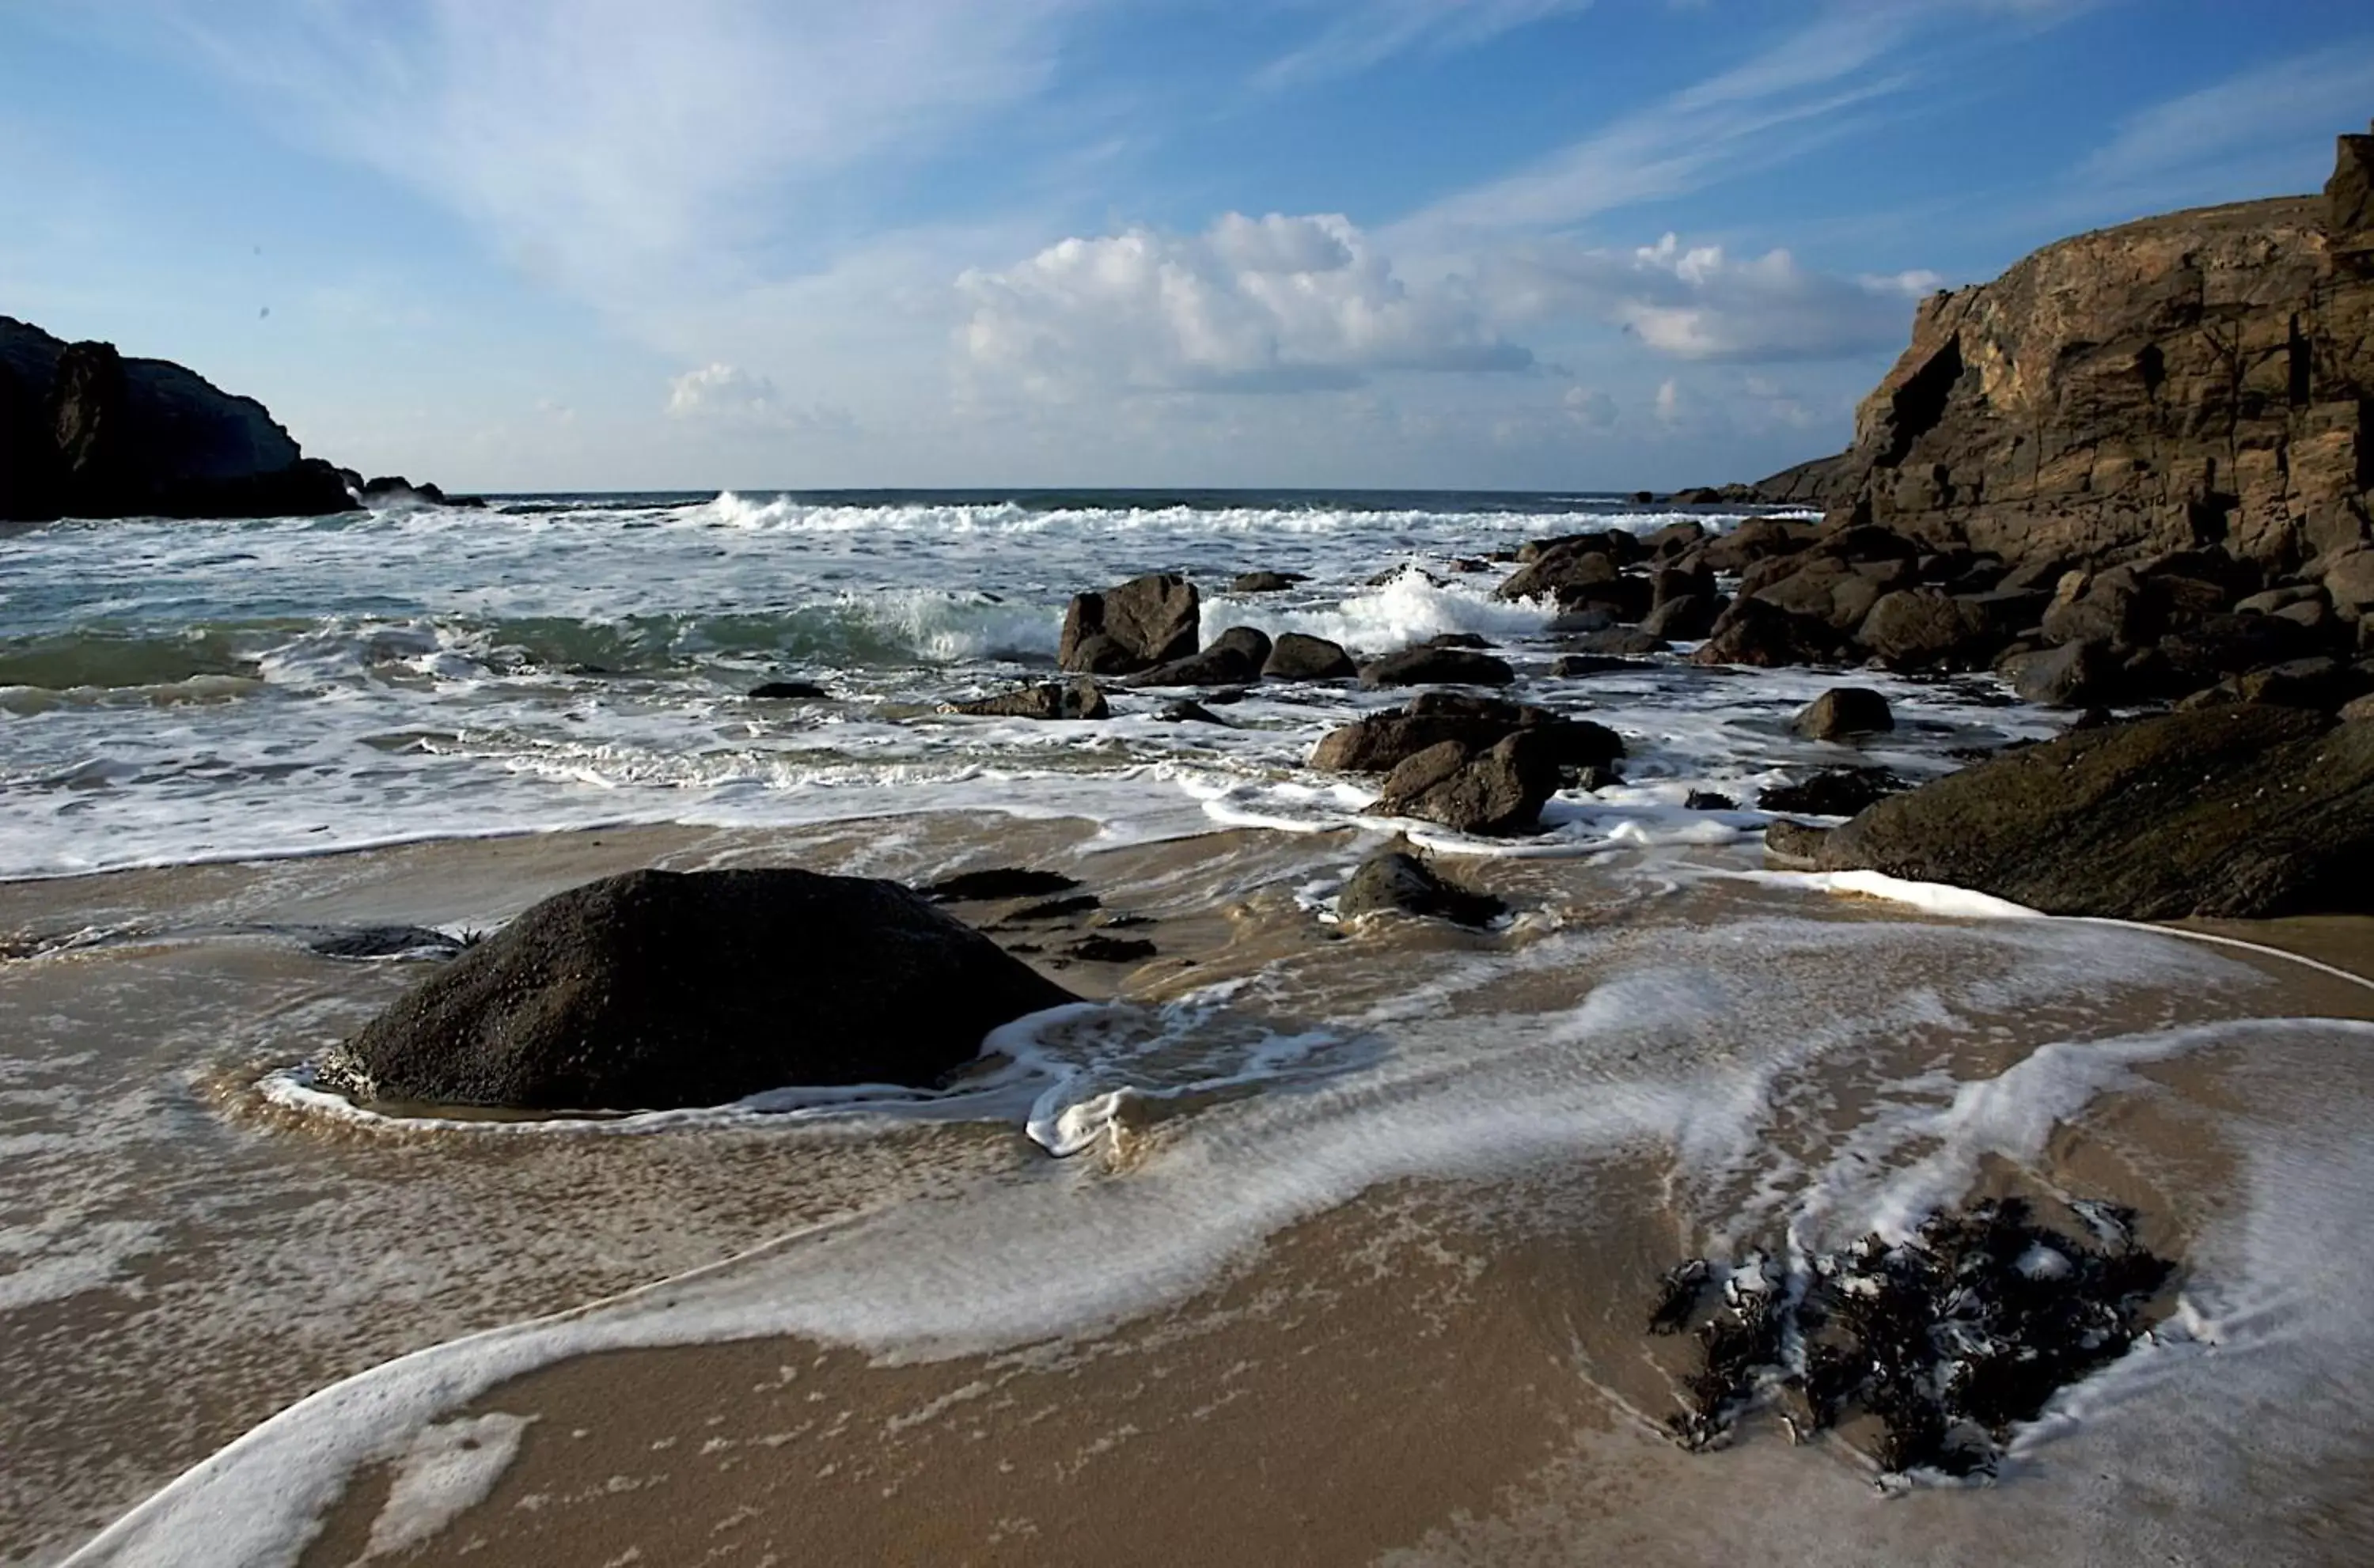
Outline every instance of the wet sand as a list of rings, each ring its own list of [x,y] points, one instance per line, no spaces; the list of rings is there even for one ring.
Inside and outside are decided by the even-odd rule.
[[[717,1262],[804,1225],[973,1198],[1044,1171],[1047,1157],[1009,1125],[711,1129],[631,1137],[482,1136],[342,1127],[270,1106],[251,1085],[353,1026],[423,971],[311,954],[306,933],[358,924],[491,925],[558,888],[618,869],[784,861],[912,879],[1013,861],[1069,869],[1162,949],[1143,966],[1064,964],[1047,930],[995,930],[1079,992],[1152,1002],[1232,984],[1231,1008],[1277,1023],[1389,1024],[1404,993],[1464,975],[1431,1015],[1448,1032],[1560,1015],[1626,964],[1737,921],[1903,922],[1900,909],[1697,881],[1644,860],[1465,861],[1456,872],[1519,906],[1516,926],[1493,935],[1392,919],[1353,933],[1317,919],[1309,896],[1369,848],[1350,836],[1228,832],[1147,846],[1100,847],[1087,824],[918,819],[782,834],[656,829],[425,845],[347,856],[0,885],[0,935],[88,942],[0,965],[0,1025],[13,1044],[0,1219],[57,1245],[18,1249],[21,1269],[70,1259],[94,1226],[130,1226],[94,1277],[0,1306],[12,1397],[0,1410],[0,1561],[45,1562],[279,1407],[386,1358]],[[1738,1549],[1742,1509],[1761,1499],[1782,1537],[1822,1510],[1861,1510],[1837,1537],[1807,1537],[1805,1560],[1965,1560],[2004,1519],[1985,1493],[1932,1492],[1884,1504],[1849,1443],[1792,1449],[1769,1430],[1724,1455],[1684,1456],[1662,1435],[1677,1347],[1639,1333],[1659,1270],[1715,1241],[1752,1241],[1778,1173],[1818,1166],[1906,1075],[2000,1073],[2064,1022],[2047,1005],[1993,1021],[1909,1029],[1880,1059],[1816,1061],[1772,1081],[1771,1165],[1704,1172],[1654,1141],[1485,1178],[1392,1180],[1239,1248],[1218,1276],[1163,1306],[992,1352],[893,1355],[797,1335],[581,1355],[507,1383],[468,1407],[528,1421],[485,1500],[387,1561],[510,1562],[939,1561],[1693,1562]],[[2235,1178],[2219,1120],[2280,1101],[2229,1051],[2138,1068],[2154,1091],[2100,1095],[2029,1170],[1990,1167],[1989,1183],[2116,1197],[2144,1210],[2150,1242],[2180,1255]],[[1080,1168],[1087,1180],[1126,1185],[1231,1126],[1226,1096],[1142,1105]],[[2272,1561],[2341,1561],[2374,1519],[2333,1470],[2286,1478],[2301,1506]],[[2227,953],[2265,977],[2239,1015],[2374,1016],[2374,993],[2301,968]],[[359,1472],[304,1559],[343,1564],[364,1554],[401,1468],[393,1458]],[[2374,920],[2218,928],[2374,974]],[[2070,1011],[2092,1031],[2185,1024],[2197,1000],[2169,990]],[[2071,1484],[2092,1453],[2081,1439],[2047,1452],[2036,1495]],[[2167,1504],[2170,1540],[2215,1539],[2181,1500]],[[1579,931],[1608,945],[1588,962],[1551,961]],[[1009,910],[960,911],[995,928]]]

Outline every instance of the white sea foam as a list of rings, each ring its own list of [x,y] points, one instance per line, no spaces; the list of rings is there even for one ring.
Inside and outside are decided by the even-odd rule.
[[[1783,1083],[1814,1063],[1886,1054],[1906,1030],[2080,999],[2110,1009],[2129,991],[2182,984],[2202,997],[2267,990],[2255,972],[2148,932],[2017,921],[1956,928],[1753,919],[1663,932],[1558,1013],[1479,1015],[1459,1002],[1518,971],[1557,977],[1622,935],[1569,931],[1490,961],[1464,962],[1393,1005],[1390,1049],[1360,1055],[1357,1038],[1249,1031],[1191,1005],[1130,1021],[1111,1009],[1046,1018],[1007,1041],[1019,1060],[1052,1052],[1066,1073],[1030,1107],[1030,1121],[1051,1149],[1079,1151],[1106,1137],[1133,1097],[1240,1082],[1253,1073],[1312,1073],[1294,1094],[1257,1094],[1206,1106],[1119,1172],[1067,1161],[948,1203],[910,1204],[801,1233],[747,1258],[572,1313],[461,1340],[376,1369],[302,1401],[190,1473],[92,1544],[80,1562],[284,1562],[345,1473],[508,1377],[560,1357],[601,1349],[797,1332],[899,1358],[981,1350],[1088,1328],[1193,1289],[1260,1236],[1395,1177],[1503,1173],[1553,1160],[1565,1170],[1642,1143],[1676,1149],[1690,1184],[1713,1192],[1785,1155],[1764,1135]],[[2047,1044],[2020,1067],[1971,1083],[1903,1082],[1811,1184],[1834,1213],[1863,1219],[1944,1191],[1988,1151],[2029,1157],[2053,1125],[2130,1083],[2133,1066],[2179,1051],[2276,1038],[2320,1048],[2374,1036],[2366,1026],[2242,1023],[2172,1036]],[[1917,1176],[1863,1183],[1854,1152],[1917,1140],[1937,1144]],[[1865,1005],[1840,1011],[1834,993],[1850,975]],[[1773,1177],[1775,1194],[1804,1185]]]
[[[429,1539],[454,1518],[487,1497],[512,1461],[533,1419],[499,1412],[432,1422],[418,1431],[397,1462],[387,1499],[370,1527],[363,1560],[397,1554]]]

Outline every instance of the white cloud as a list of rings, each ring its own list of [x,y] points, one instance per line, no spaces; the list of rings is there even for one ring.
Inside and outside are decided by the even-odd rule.
[[[1497,334],[1456,282],[1419,288],[1405,284],[1357,228],[1337,216],[1249,217],[1230,213],[1200,236],[1169,235],[1139,228],[1099,239],[1067,239],[1002,272],[969,271],[958,282],[971,313],[959,339],[971,366],[1010,378],[1041,396],[1063,398],[1090,388],[1253,392],[1344,388],[1382,370],[1508,371],[1529,368],[1531,353]]]
[[[1792,158],[1849,129],[1846,111],[1902,88],[1904,77],[1873,75],[1872,67],[1903,41],[1920,17],[1911,6],[1839,11],[1804,29],[1767,53],[1651,105],[1516,172],[1447,197],[1397,226],[1393,239],[1428,243],[1475,230],[1557,228],[1639,202],[1683,193],[1718,179],[1732,179]]]
[[[854,427],[854,420],[846,410],[829,404],[797,405],[784,400],[771,379],[720,361],[671,379],[667,412],[672,418],[697,422],[731,433],[793,433],[845,432]]]
[[[1669,233],[1655,244],[1626,252],[1540,242],[1486,257],[1477,267],[1477,292],[1501,320],[1517,322],[1580,315],[1617,324],[1654,353],[1680,359],[1755,361],[1833,357],[1888,346],[1900,341],[1909,327],[1911,301],[1936,286],[1936,275],[1924,272],[1851,279],[1804,269],[1785,249],[1737,260],[1717,245],[1686,247]]]
[[[970,118],[1031,96],[1051,74],[1056,21],[1083,0],[868,0],[867,4],[769,5],[762,0],[423,0],[403,7],[378,0],[320,0],[297,7],[151,0],[182,41],[305,145],[325,147],[379,169],[479,226],[516,264],[611,307],[735,275],[750,252],[807,238],[779,228],[824,179],[864,160],[936,146]]]
[[[1254,77],[1262,87],[1278,88],[1362,72],[1404,53],[1421,50],[1440,52],[1476,45],[1507,32],[1556,16],[1586,10],[1593,0],[1354,0],[1310,42],[1264,66]]]
[[[1615,399],[1604,391],[1573,386],[1566,392],[1561,400],[1561,406],[1568,419],[1576,426],[1587,429],[1604,429],[1613,426],[1618,418],[1618,409]]]
[[[2325,158],[2335,130],[2356,128],[2374,108],[2374,42],[2361,41],[2256,67],[2210,87],[2162,102],[2123,120],[2111,140],[2086,158],[2075,172],[2080,181],[2100,185],[2132,184],[2171,174],[2197,180],[2204,166],[2308,146]]]

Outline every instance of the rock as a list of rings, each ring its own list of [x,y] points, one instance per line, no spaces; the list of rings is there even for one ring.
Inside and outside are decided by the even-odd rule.
[[[1308,579],[1304,574],[1281,573],[1273,571],[1254,571],[1239,575],[1229,584],[1229,592],[1237,594],[1265,593],[1284,591]]]
[[[940,902],[995,901],[1024,897],[1040,897],[1067,892],[1079,886],[1077,880],[1060,872],[1019,867],[999,867],[955,874],[922,888],[923,895]]]
[[[1128,679],[1127,685],[1137,687],[1236,685],[1258,680],[1273,649],[1269,637],[1253,627],[1237,626],[1223,632],[1200,652],[1161,665]]]
[[[1064,670],[1088,673],[1134,673],[1193,655],[1201,644],[1199,596],[1193,585],[1176,574],[1141,576],[1105,591],[1075,594],[1068,607],[1059,640],[1058,663]]]
[[[1434,821],[1463,834],[1504,837],[1535,830],[1541,808],[1558,788],[1559,766],[1549,746],[1534,730],[1518,730],[1481,751],[1452,740],[1405,759],[1386,778],[1379,801],[1369,809],[1372,813]]]
[[[1666,650],[1669,645],[1663,638],[1641,626],[1616,626],[1581,638],[1578,646],[1588,652],[1616,657],[1641,657]]]
[[[2074,734],[2009,753],[1876,805],[1821,839],[1816,859],[1824,870],[1875,869],[1894,876],[1967,886],[2051,913],[2148,919],[2374,912],[2374,723],[2331,724],[2316,713],[2257,703],[2153,718]]]
[[[1358,669],[1340,644],[1303,633],[1287,632],[1277,637],[1260,673],[1266,678],[1292,681],[1322,681],[1357,676]]]
[[[307,456],[259,402],[224,392],[184,367],[162,360],[123,357],[112,345],[91,342],[67,344],[25,322],[0,315],[0,521],[138,516],[218,518],[323,514],[353,509],[355,502],[337,469]]]
[[[753,688],[746,694],[750,698],[763,700],[825,699],[831,695],[822,686],[808,682],[766,682]]]
[[[1323,736],[1312,755],[1310,766],[1324,771],[1388,772],[1413,755],[1449,741],[1480,751],[1518,730],[1538,731],[1551,757],[1560,766],[1579,768],[1609,764],[1625,755],[1624,742],[1616,731],[1592,721],[1562,718],[1540,708],[1442,692],[1419,693],[1403,712],[1371,715]]]
[[[1091,935],[1073,943],[1064,950],[1067,956],[1082,961],[1102,963],[1135,963],[1157,956],[1159,950],[1153,942],[1143,939],[1115,938],[1099,935]]]
[[[1838,645],[1826,623],[1792,614],[1762,600],[1738,598],[1716,623],[1706,641],[1690,655],[1690,662],[1704,665],[1732,664],[1768,668],[1833,661]]]
[[[1168,705],[1154,716],[1160,721],[1178,723],[1199,723],[1229,727],[1225,720],[1199,703],[1190,700],[1182,700]]]
[[[1403,850],[1388,849],[1375,854],[1361,864],[1337,898],[1337,915],[1344,920],[1388,910],[1418,917],[1440,918],[1472,927],[1486,926],[1507,911],[1501,899],[1462,888],[1438,876],[1425,861]]]
[[[1516,677],[1510,666],[1497,657],[1463,648],[1424,645],[1388,655],[1367,665],[1358,672],[1362,685],[1373,688],[1404,685],[1447,684],[1487,685],[1512,685]]]
[[[2374,604],[2374,549],[2358,548],[2345,551],[2322,562],[2321,571],[2321,584],[2333,603],[2361,612]]]
[[[2000,671],[2024,700],[2048,707],[2086,708],[2106,701],[2118,701],[2122,666],[2099,643],[2072,642],[2054,648],[2018,655],[2004,661]]]
[[[1000,925],[1029,924],[1053,920],[1062,920],[1095,911],[1101,907],[1101,899],[1094,894],[1075,894],[1042,901],[1014,911],[1004,919]]]
[[[432,929],[412,926],[353,928],[323,933],[307,943],[309,950],[321,956],[354,960],[380,959],[424,955],[449,956],[468,945],[463,940]]]
[[[1986,608],[1973,600],[1953,596],[1936,589],[1924,587],[1892,591],[1879,598],[1855,635],[1857,642],[1896,669],[1970,669],[1986,667],[2010,634],[1995,626]]]
[[[2374,694],[2353,699],[2339,709],[2337,717],[2345,722],[2357,724],[2374,721]]]
[[[1732,530],[1708,542],[1701,558],[1706,568],[1722,574],[1738,574],[1754,563],[1772,556],[1796,554],[1810,544],[1817,531],[1811,525],[1781,519],[1757,518],[1745,520]]]
[[[1110,708],[1104,695],[1094,682],[1082,677],[1068,684],[1048,683],[1028,686],[997,696],[952,705],[946,710],[966,716],[1016,718],[1038,720],[1097,720],[1110,718]]]
[[[1880,693],[1863,687],[1835,687],[1824,693],[1796,716],[1792,726],[1799,734],[1813,740],[1837,740],[1858,734],[1889,731],[1896,728],[1888,704]]]
[[[1908,789],[1906,782],[1887,769],[1875,767],[1845,767],[1821,770],[1803,781],[1761,790],[1757,804],[1759,811],[1849,817],[1879,801]]]
[[[782,1086],[886,1082],[929,1086],[974,1059],[988,1032],[1022,1015],[1077,1000],[899,884],[784,868],[681,873],[646,870],[588,883],[545,900],[418,985],[322,1063],[329,1083],[373,1099],[536,1109],[657,1108],[718,1104]]]
[[[1658,603],[1638,625],[1643,634],[1661,638],[1679,640],[1698,640],[1710,636],[1727,603],[1717,596],[1685,595]]]
[[[1732,797],[1719,792],[1694,790],[1688,792],[1685,802],[1685,809],[1696,811],[1728,811],[1737,809],[1737,802]]]
[[[1596,654],[1570,654],[1560,657],[1554,662],[1551,673],[1555,678],[1574,678],[1606,673],[1651,670],[1656,667],[1651,661],[1641,659]]]

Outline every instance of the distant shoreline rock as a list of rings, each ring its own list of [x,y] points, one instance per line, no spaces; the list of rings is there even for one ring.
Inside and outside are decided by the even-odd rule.
[[[363,480],[320,459],[308,457],[260,402],[221,391],[198,374],[170,361],[124,357],[110,343],[65,342],[29,323],[0,315],[0,522],[36,522],[65,518],[228,518],[323,515],[357,509]],[[405,491],[434,498],[435,486],[404,486]]]

